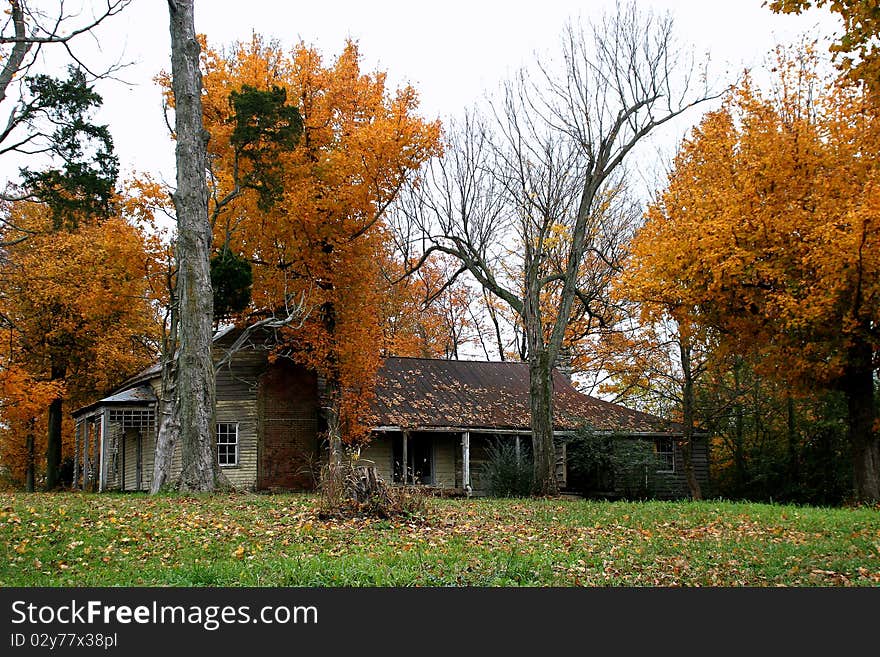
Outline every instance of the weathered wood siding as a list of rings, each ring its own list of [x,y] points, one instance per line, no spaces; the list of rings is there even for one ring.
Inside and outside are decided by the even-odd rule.
[[[687,482],[682,451],[678,443],[674,443],[673,453],[674,457],[674,472],[670,473],[664,472],[655,472],[652,488],[654,497],[669,499],[688,497],[690,493]],[[708,451],[708,441],[704,438],[699,438],[694,441],[692,452],[692,461],[696,476],[699,482],[704,496],[708,494],[709,476]]]
[[[141,457],[138,453],[138,447],[139,431],[136,429],[128,429],[124,432],[124,436],[121,440],[120,451],[123,456],[122,472],[123,474],[123,482],[122,489],[127,491],[140,490],[137,484],[138,478],[138,462]],[[143,441],[141,441],[141,450],[143,447]]]
[[[361,449],[359,464],[367,465],[372,464],[375,468],[377,473],[385,482],[390,483],[393,481],[393,460],[392,437],[395,434],[384,433],[374,433],[368,445]]]
[[[130,428],[125,430],[124,438],[120,445],[120,451],[124,456],[124,491],[149,490],[153,474],[155,447],[155,432],[151,430],[146,431]],[[179,447],[175,450],[179,453]]]
[[[217,397],[216,408],[216,422],[236,423],[238,427],[238,465],[221,468],[230,484],[241,489],[252,489],[256,487],[259,446],[258,390],[261,377],[266,370],[268,361],[266,352],[261,350],[243,349],[234,355],[229,364],[222,366],[217,373],[216,386]],[[128,430],[125,439],[125,490],[148,490],[153,475],[155,444],[155,431],[146,432],[141,439],[141,468],[140,487],[137,486],[137,432]],[[180,444],[175,446],[172,457],[170,477],[176,481],[182,469]],[[215,362],[223,356],[228,345],[222,340],[215,344]],[[149,382],[158,398],[160,382],[158,378]]]
[[[460,452],[460,445],[461,439],[459,434],[435,433],[433,437],[434,451],[434,480],[433,485],[442,488],[455,488],[456,474],[455,467],[456,447]]]
[[[673,450],[673,471],[665,471],[659,461],[646,467],[643,460],[644,456],[635,455],[636,464],[603,478],[604,484],[590,478],[576,477],[571,481],[571,492],[593,497],[607,497],[675,499],[688,497],[690,493],[685,473],[683,453],[679,444],[672,438]],[[709,494],[709,471],[708,442],[705,437],[695,439],[692,455],[693,466],[704,496]],[[654,449],[655,437],[641,436],[619,436],[612,439],[616,454],[624,462],[628,461],[624,454],[632,451],[633,443],[641,443],[649,456]]]
[[[222,366],[217,373],[216,384],[216,423],[233,423],[238,425],[238,465],[222,467],[222,471],[230,484],[240,489],[253,489],[257,486],[259,442],[258,391],[261,377],[266,370],[268,361],[266,351],[247,349],[236,352],[229,364]],[[215,351],[215,361],[222,355],[222,342]]]

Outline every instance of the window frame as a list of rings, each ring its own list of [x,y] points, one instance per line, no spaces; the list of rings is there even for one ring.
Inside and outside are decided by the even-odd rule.
[[[654,438],[654,451],[657,462],[657,473],[668,473],[673,474],[676,472],[675,467],[675,440],[670,436],[659,436]],[[661,445],[668,442],[669,447],[668,451],[661,449]]]
[[[232,468],[239,467],[240,463],[240,443],[239,422],[217,422],[215,428],[216,433],[215,436],[215,456],[218,466],[222,468]],[[233,446],[234,461],[231,463],[222,463],[220,457],[220,448],[222,444],[225,447]],[[228,427],[234,427],[234,442],[226,441],[221,443],[221,425]],[[228,430],[222,434],[227,437],[230,435]]]

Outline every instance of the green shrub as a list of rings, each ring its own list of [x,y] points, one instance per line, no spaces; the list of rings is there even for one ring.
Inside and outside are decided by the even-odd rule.
[[[508,441],[497,439],[488,447],[488,461],[482,466],[481,479],[486,482],[488,495],[495,497],[521,497],[529,495],[532,491],[533,477],[532,460],[517,452],[515,445]]]
[[[581,429],[567,443],[567,456],[569,479],[569,487],[586,496],[598,496],[623,497],[631,499],[645,499],[653,496],[655,485],[656,458],[652,443],[647,441],[597,433],[589,429]]]

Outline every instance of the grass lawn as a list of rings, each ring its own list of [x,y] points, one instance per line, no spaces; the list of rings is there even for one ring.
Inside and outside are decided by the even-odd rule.
[[[179,586],[427,586],[458,585],[497,586],[665,585],[800,586],[880,585],[880,509],[831,509],[722,502],[677,502],[615,503],[568,500],[429,500],[427,519],[412,522],[372,520],[320,521],[315,517],[314,498],[302,495],[223,495],[212,497],[149,497],[139,494],[0,494],[0,586],[168,585]]]

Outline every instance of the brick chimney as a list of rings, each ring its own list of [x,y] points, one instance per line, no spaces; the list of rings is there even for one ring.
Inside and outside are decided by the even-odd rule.
[[[561,347],[554,363],[554,367],[570,384],[572,381],[572,375],[573,371],[571,350],[567,347]]]

